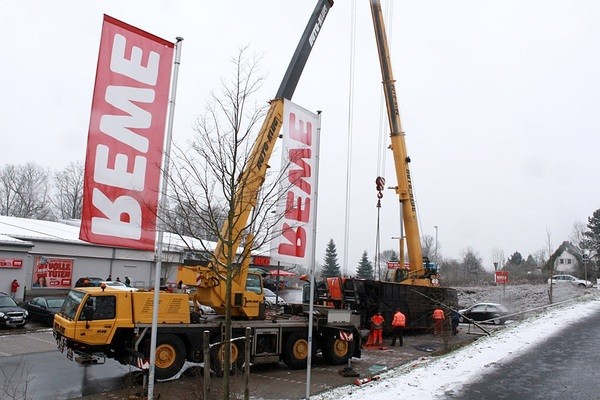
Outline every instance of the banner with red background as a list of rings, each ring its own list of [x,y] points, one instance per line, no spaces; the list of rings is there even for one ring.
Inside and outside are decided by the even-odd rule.
[[[80,235],[80,239],[97,244],[154,251],[159,188],[174,48],[174,44],[111,17],[105,15],[103,25],[89,128],[84,180],[84,191]]]
[[[74,259],[62,258],[52,258],[39,256],[35,258],[32,282],[32,287],[37,287],[58,288],[62,289],[71,287],[74,262]]]

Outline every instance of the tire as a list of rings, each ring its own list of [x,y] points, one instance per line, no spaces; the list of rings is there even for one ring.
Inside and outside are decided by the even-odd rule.
[[[210,351],[210,366],[217,377],[223,377],[224,369],[225,342],[217,346],[213,346]],[[233,341],[231,344],[231,371],[235,372],[241,370],[244,360],[244,349],[243,342],[239,341]]]
[[[201,313],[195,313],[195,312],[190,314],[190,322],[194,324],[199,323],[201,320]]]
[[[309,345],[307,335],[299,332],[295,332],[290,335],[285,342],[282,355],[283,362],[289,367],[293,369],[305,369],[307,365],[309,350]]]
[[[170,334],[159,335],[158,334],[157,341],[155,364],[155,375],[157,380],[162,380],[171,378],[177,374],[182,368],[185,362],[185,356],[186,352],[184,343],[178,336]]]
[[[355,341],[346,341],[338,338],[337,333],[331,332],[325,339],[325,343],[321,350],[324,358],[329,365],[338,365],[345,364],[352,356],[354,352],[354,345]]]
[[[492,323],[495,325],[500,325],[502,323],[500,318],[494,318],[493,320],[492,318]]]

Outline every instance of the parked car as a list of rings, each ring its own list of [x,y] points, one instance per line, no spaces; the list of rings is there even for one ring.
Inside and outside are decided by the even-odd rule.
[[[277,281],[277,279],[271,278],[263,278],[263,287],[268,289],[272,291],[276,291],[278,286],[280,291],[285,290],[286,284],[286,282],[282,280]]]
[[[115,289],[130,290],[137,290],[139,289],[129,287],[124,283],[120,281],[108,281],[104,279],[96,277],[84,277],[78,279],[74,287],[85,287],[84,283],[86,279],[89,281],[89,287],[100,287],[103,282],[107,287]]]
[[[77,280],[75,284],[75,287],[83,287],[86,285],[84,284],[85,280],[89,280],[89,286],[95,287],[99,287],[101,283],[106,281],[107,280],[101,278],[95,277],[82,277]]]
[[[134,291],[138,291],[140,289],[128,286],[122,282],[118,281],[103,281],[97,286],[99,286],[103,283],[105,284],[107,288],[122,290]]]
[[[187,289],[186,287],[186,292],[190,297],[189,303],[190,305],[190,311],[195,312],[196,308],[192,299],[194,295],[197,290],[197,288],[193,287],[188,287]],[[206,305],[200,304],[197,305],[199,306],[198,313],[201,315],[212,314],[216,314],[216,311],[211,307]]]
[[[269,306],[274,306],[276,303],[278,306],[282,306],[286,304],[285,300],[279,294],[278,298],[275,293],[269,289],[267,288],[263,288],[263,292],[265,297],[265,303]]]
[[[488,322],[499,325],[504,324],[507,320],[506,316],[510,314],[510,312],[504,305],[496,303],[478,303],[466,309],[459,310],[460,318],[460,322],[471,320],[479,322]]]
[[[201,304],[199,304],[198,314],[203,315],[212,315],[216,314],[216,312],[212,307]],[[190,311],[196,311],[196,309],[194,305],[194,302],[190,300]]]
[[[6,294],[2,294],[0,297],[0,326],[5,327],[14,327],[21,328],[25,326],[28,321],[28,311],[18,306],[12,298]]]
[[[572,284],[582,288],[585,287],[589,288],[592,287],[592,282],[585,280],[580,279],[572,275],[561,274],[563,275],[554,275],[548,279],[548,284]]]
[[[65,297],[53,297],[42,296],[33,298],[29,301],[22,304],[23,308],[29,312],[29,320],[39,322],[51,326],[53,325],[54,315],[59,312],[65,300]]]

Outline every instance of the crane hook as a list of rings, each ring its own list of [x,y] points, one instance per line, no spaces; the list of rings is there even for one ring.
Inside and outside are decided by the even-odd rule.
[[[381,208],[381,201],[380,201],[383,197],[383,192],[385,185],[385,178],[380,176],[378,176],[375,181],[376,185],[377,195],[378,200],[377,204],[377,208]]]
[[[376,190],[380,192],[384,190],[385,182],[385,178],[380,176],[378,177],[377,177],[375,182],[376,184]]]

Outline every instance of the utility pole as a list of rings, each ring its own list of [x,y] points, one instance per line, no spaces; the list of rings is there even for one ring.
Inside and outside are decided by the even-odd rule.
[[[589,257],[587,254],[583,253],[582,256],[584,268],[584,278],[587,283],[587,264]]]
[[[554,267],[554,262],[553,262],[549,265],[550,271],[550,278],[549,293],[548,291],[549,297],[549,303],[552,304],[553,302],[553,287],[554,281],[553,283]],[[546,236],[547,234],[548,256],[548,262],[549,264],[552,257],[552,250],[551,235],[549,231],[547,231]]]
[[[437,250],[438,248],[438,225],[434,226],[435,230],[435,250],[434,255],[435,263],[438,264]]]

